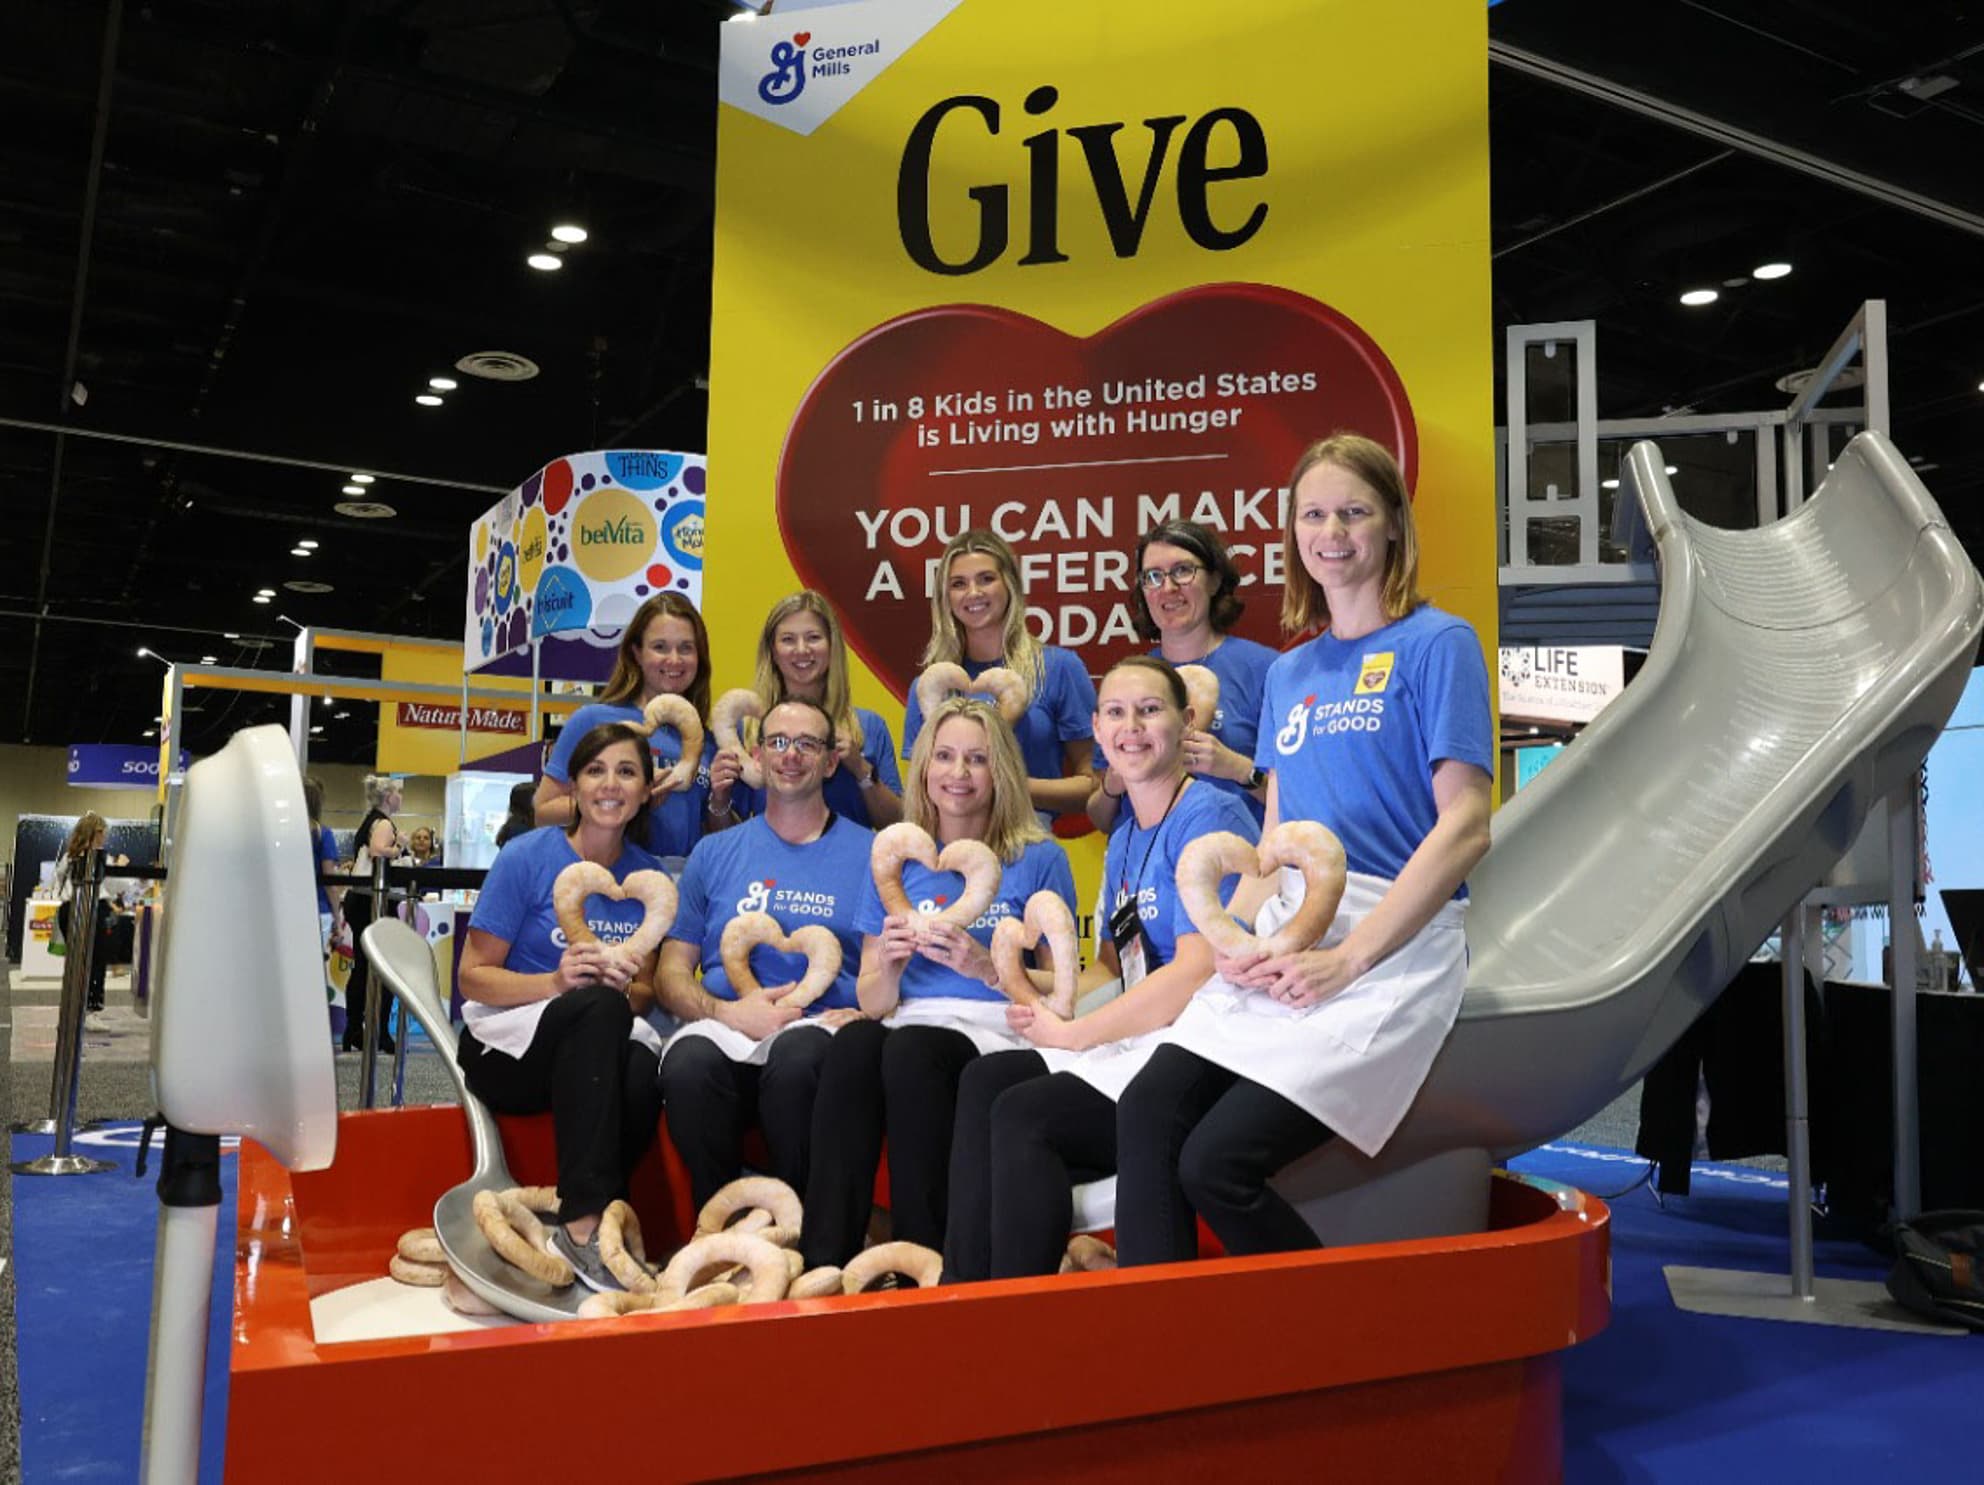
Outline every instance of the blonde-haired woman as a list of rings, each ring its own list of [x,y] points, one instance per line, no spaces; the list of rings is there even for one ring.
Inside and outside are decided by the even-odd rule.
[[[844,1264],[862,1247],[884,1135],[887,1139],[894,1238],[942,1250],[947,1212],[947,1171],[958,1082],[966,1065],[983,1052],[1026,1045],[1008,1026],[988,943],[999,920],[1021,916],[1033,893],[1052,890],[1073,906],[1074,887],[1067,856],[1036,821],[1014,733],[990,705],[955,696],[937,708],[912,753],[905,802],[908,819],[930,833],[940,847],[964,839],[983,841],[1003,865],[993,903],[966,929],[922,917],[961,891],[961,877],[905,863],[902,884],[918,915],[886,914],[872,880],[865,884],[855,926],[864,935],[856,998],[865,1017],[837,1031],[824,1063],[815,1102],[802,1248],[807,1267]]]
[[[1319,820],[1342,840],[1349,878],[1336,920],[1316,946],[1269,958],[1256,951],[1215,959],[1216,975],[1196,994],[1117,1103],[1117,1213],[1120,1260],[1128,1266],[1194,1257],[1196,1214],[1235,1256],[1318,1247],[1317,1235],[1267,1182],[1281,1167],[1336,1136],[1375,1156],[1398,1126],[1453,1024],[1465,984],[1465,878],[1487,849],[1493,740],[1485,662],[1474,630],[1417,595],[1417,537],[1404,481],[1389,452],[1366,437],[1341,433],[1310,446],[1292,472],[1285,535],[1291,555],[1282,626],[1292,636],[1321,629],[1270,667],[1255,760],[1269,775],[1265,829],[1285,820]],[[1242,881],[1229,911],[1267,933],[1285,922],[1300,889],[1285,870],[1279,893],[1266,881]]]
[[[579,708],[561,730],[533,800],[537,825],[569,825],[576,818],[571,758],[577,743],[595,728],[609,723],[640,724],[647,704],[661,694],[677,694],[687,699],[707,728],[711,700],[710,645],[704,621],[693,603],[676,592],[651,596],[635,612],[621,636],[612,673],[598,701]],[[712,817],[711,765],[716,751],[707,736],[696,779],[687,790],[671,790],[665,779],[681,755],[681,740],[672,728],[657,728],[648,740],[655,763],[649,808],[648,848],[660,858],[685,858],[706,829],[718,829],[732,822],[727,794],[719,802],[723,807]]]
[[[833,720],[838,762],[825,783],[824,799],[834,814],[875,830],[902,819],[901,781],[891,731],[879,714],[852,705],[844,640],[839,622],[824,596],[811,590],[802,590],[778,601],[767,615],[758,643],[754,688],[766,715],[783,700],[814,702]],[[735,793],[737,814],[747,819],[763,812],[765,791],[740,785]]]
[[[944,662],[960,665],[972,679],[997,666],[1013,670],[1029,688],[1029,708],[1014,726],[1032,808],[1046,817],[1083,809],[1097,782],[1091,770],[1095,686],[1077,656],[1069,650],[1043,644],[1027,629],[1025,588],[1014,552],[1000,536],[985,530],[967,530],[949,542],[940,557],[931,598],[931,636],[920,662],[920,669]],[[921,704],[912,686],[905,719],[903,757],[910,757],[924,723]]]
[[[73,904],[77,887],[90,854],[106,845],[108,831],[107,820],[98,812],[86,811],[77,821],[65,841],[55,877],[55,886],[59,901],[58,922],[65,945],[80,945],[86,932],[94,938],[94,952],[86,1002],[86,1026],[96,1030],[106,1006],[106,980],[108,965],[108,932],[111,910],[100,894],[92,923],[86,927],[76,921]]]

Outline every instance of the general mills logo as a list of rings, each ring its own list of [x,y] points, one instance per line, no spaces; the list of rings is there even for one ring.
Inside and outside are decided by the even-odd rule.
[[[790,42],[779,41],[771,48],[770,59],[773,68],[761,78],[757,89],[761,100],[770,105],[781,105],[794,101],[803,93],[806,81],[806,53],[803,49],[811,39],[811,31],[803,31],[795,34]]]
[[[1284,756],[1293,755],[1306,737],[1309,709],[1313,706],[1315,698],[1311,695],[1290,708],[1283,726],[1276,734],[1275,741],[1278,752]]]
[[[734,911],[740,914],[750,912],[761,912],[766,910],[769,900],[770,890],[776,883],[771,880],[750,882],[744,896],[737,901]]]

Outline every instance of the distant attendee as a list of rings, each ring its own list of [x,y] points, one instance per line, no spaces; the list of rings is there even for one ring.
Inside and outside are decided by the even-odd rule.
[[[441,866],[441,853],[433,830],[427,826],[414,827],[408,839],[408,857],[410,864],[426,866]]]
[[[324,873],[338,869],[339,861],[334,833],[321,822],[324,790],[321,779],[307,776],[302,783],[310,822],[314,870],[319,879],[317,890],[320,930],[320,947],[328,959],[345,891],[344,887],[329,887],[320,880]]]
[[[514,785],[509,796],[508,815],[494,839],[499,850],[516,836],[536,828],[534,802],[537,785],[535,780],[525,780]]]
[[[64,944],[75,950],[81,946],[84,932],[73,911],[74,896],[91,852],[104,848],[108,831],[107,822],[98,812],[88,811],[78,819],[65,842],[57,870],[56,885],[59,900],[58,919]],[[86,1004],[86,1026],[90,1029],[103,1029],[102,1017],[106,1003],[105,984],[109,958],[108,931],[111,913],[108,903],[100,895],[88,933],[95,941]]]
[[[366,775],[365,784],[368,809],[354,836],[353,874],[370,877],[375,859],[396,860],[401,852],[401,839],[392,818],[402,808],[403,796],[399,779],[390,775]],[[353,959],[346,989],[346,1021],[341,1042],[346,1051],[361,1049],[370,968],[360,942],[363,929],[374,920],[376,909],[369,885],[349,888],[343,910],[353,938]],[[397,1050],[393,1039],[385,1028],[391,1005],[382,1005],[380,1049],[389,1052]]]

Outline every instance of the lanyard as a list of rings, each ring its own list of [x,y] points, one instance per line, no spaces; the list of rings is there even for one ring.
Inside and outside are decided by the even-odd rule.
[[[1165,822],[1190,779],[1188,774],[1182,775],[1159,820],[1151,829],[1150,836],[1134,876],[1121,879],[1119,886],[1119,897],[1129,894],[1132,880],[1140,890],[1148,859]],[[1125,842],[1125,855],[1126,861],[1137,827],[1133,810],[1130,825],[1130,839]]]

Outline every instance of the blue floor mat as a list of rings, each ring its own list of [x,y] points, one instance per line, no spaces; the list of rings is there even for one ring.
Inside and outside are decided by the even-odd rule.
[[[14,1177],[14,1248],[23,1482],[133,1482],[139,1476],[157,1213],[155,1190],[163,1137],[155,1139],[146,1177],[133,1178],[139,1126],[130,1123],[77,1136],[72,1153],[118,1162],[118,1170],[84,1177]],[[207,1384],[202,1430],[201,1481],[220,1482],[222,1474],[238,1161],[230,1141],[220,1162],[223,1188],[208,1339]],[[17,1135],[11,1140],[14,1160],[30,1160],[53,1151],[53,1138]]]

